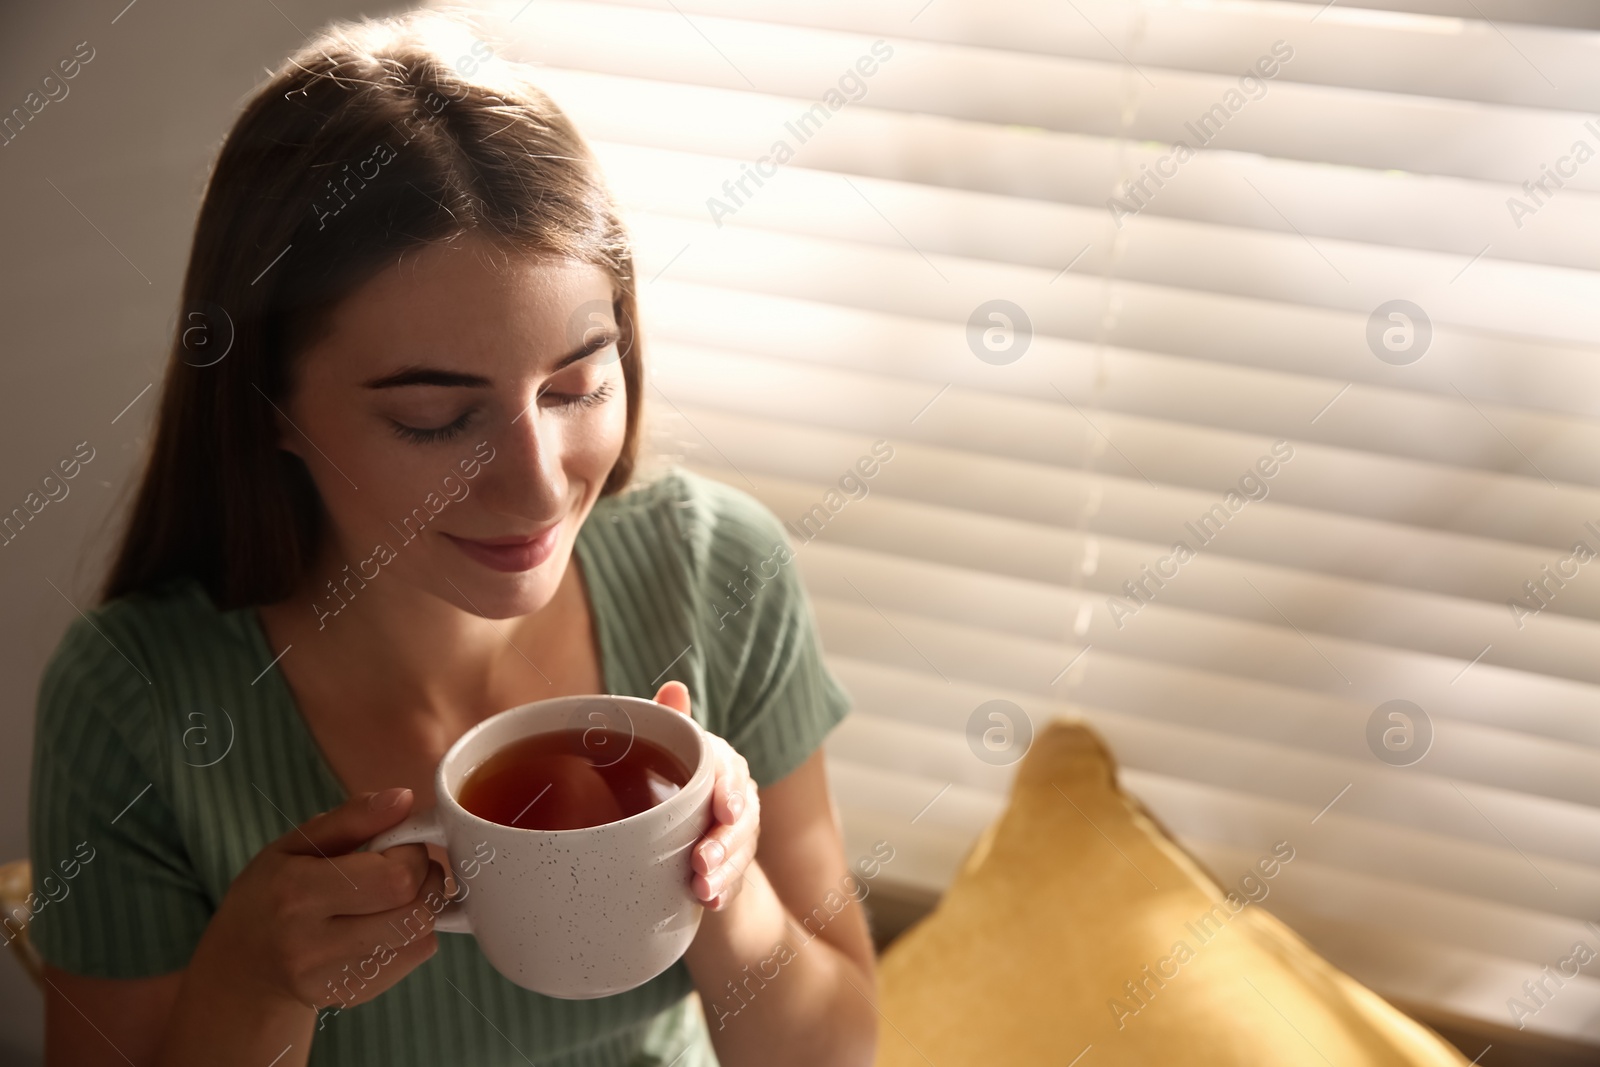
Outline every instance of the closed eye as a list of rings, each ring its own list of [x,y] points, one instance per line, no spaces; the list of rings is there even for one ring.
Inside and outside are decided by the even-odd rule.
[[[453,439],[461,434],[469,423],[476,409],[469,408],[453,421],[442,426],[429,428],[422,428],[410,426],[391,419],[391,423],[397,436],[415,443],[424,444]]]
[[[613,381],[608,380],[591,392],[579,394],[549,393],[541,393],[541,399],[549,399],[555,407],[588,407],[601,404],[611,397],[614,385]]]
[[[469,408],[450,423],[436,427],[415,427],[390,419],[395,435],[414,443],[425,444],[451,440],[461,435],[471,421],[477,409]],[[608,380],[592,391],[579,394],[545,392],[540,394],[540,399],[548,401],[550,406],[561,408],[588,408],[604,403],[614,395],[615,381]]]

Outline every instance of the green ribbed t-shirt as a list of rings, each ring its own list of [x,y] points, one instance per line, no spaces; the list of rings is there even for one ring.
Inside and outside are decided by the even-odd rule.
[[[148,977],[184,968],[232,879],[260,849],[295,826],[347,799],[293,700],[253,609],[219,612],[197,582],[185,581],[98,607],[71,625],[46,668],[39,692],[31,784],[30,845],[36,900],[29,934],[48,963],[81,975],[114,978]],[[775,783],[805,760],[849,709],[849,698],[822,658],[810,603],[799,580],[782,524],[749,493],[674,467],[649,484],[598,501],[578,533],[575,549],[588,585],[607,692],[649,698],[670,678],[689,686],[694,719],[743,754],[759,787]],[[322,1011],[309,1058],[310,1067],[670,1067],[715,1067],[716,1059],[683,961],[631,992],[583,1002],[549,998],[512,984],[489,965],[473,936],[440,933],[438,952],[392,988],[354,1009]]]

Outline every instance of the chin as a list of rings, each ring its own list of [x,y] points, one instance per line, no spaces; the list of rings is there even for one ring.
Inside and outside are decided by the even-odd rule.
[[[449,546],[441,546],[458,557],[434,573],[448,576],[449,581],[435,582],[440,588],[433,590],[437,595],[465,610],[489,619],[503,619],[523,616],[542,610],[554,599],[570,560],[570,551],[558,551],[543,563],[527,571],[509,572],[498,571],[479,563],[464,559]]]

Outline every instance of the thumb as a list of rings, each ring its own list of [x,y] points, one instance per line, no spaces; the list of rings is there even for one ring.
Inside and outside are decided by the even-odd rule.
[[[671,680],[662,685],[654,698],[657,703],[663,704],[685,715],[691,715],[691,706],[688,688],[683,682],[676,680]]]
[[[354,851],[373,837],[403,820],[411,811],[415,795],[410,789],[398,787],[381,792],[357,794],[338,807],[313,817],[279,839],[282,850],[293,854],[332,855]]]

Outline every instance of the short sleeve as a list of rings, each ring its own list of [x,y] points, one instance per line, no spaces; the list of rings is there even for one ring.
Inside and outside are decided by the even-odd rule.
[[[850,697],[824,661],[813,611],[782,523],[755,498],[735,488],[706,479],[712,497],[706,510],[711,527],[699,582],[709,685],[719,705],[721,734],[746,759],[757,786],[774,784],[803,763],[851,708]]]
[[[30,854],[33,876],[28,935],[45,961],[71,973],[103,978],[137,978],[166,973],[185,967],[209,920],[213,906],[193,871],[166,798],[160,732],[154,726],[152,682],[124,653],[137,647],[111,624],[101,609],[101,630],[85,619],[75,620],[45,669],[38,695],[30,797]]]

